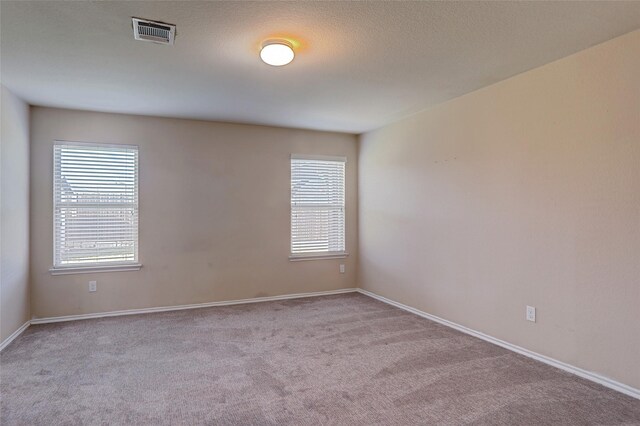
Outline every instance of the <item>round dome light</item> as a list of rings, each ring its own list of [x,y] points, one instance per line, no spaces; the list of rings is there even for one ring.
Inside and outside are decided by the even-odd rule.
[[[274,66],[282,66],[288,64],[293,60],[295,55],[291,43],[285,40],[269,40],[263,43],[260,55],[261,58],[266,64]]]

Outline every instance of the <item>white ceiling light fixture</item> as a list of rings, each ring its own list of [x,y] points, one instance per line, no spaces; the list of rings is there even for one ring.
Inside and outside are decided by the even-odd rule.
[[[272,39],[273,40],[268,40],[262,43],[262,48],[260,54],[261,59],[267,64],[273,66],[281,66],[289,64],[294,59],[295,55],[292,44],[288,40]]]

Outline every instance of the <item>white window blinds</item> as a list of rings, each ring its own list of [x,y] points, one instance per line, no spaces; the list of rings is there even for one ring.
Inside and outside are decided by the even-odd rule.
[[[292,256],[299,256],[323,254],[343,254],[345,250],[345,165],[346,159],[341,157],[311,157],[294,155],[291,159],[291,252]]]
[[[137,263],[138,246],[138,147],[126,145],[110,145],[58,142],[54,146],[54,268],[84,266]]]

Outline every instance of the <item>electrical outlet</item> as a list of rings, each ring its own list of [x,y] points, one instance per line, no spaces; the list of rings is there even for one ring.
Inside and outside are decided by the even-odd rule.
[[[97,290],[97,281],[89,281],[89,292],[96,292]]]
[[[526,320],[533,322],[536,322],[536,308],[531,306],[526,306]]]
[[[342,274],[346,273],[345,272],[345,266],[344,264],[340,264],[339,268],[339,272]]]

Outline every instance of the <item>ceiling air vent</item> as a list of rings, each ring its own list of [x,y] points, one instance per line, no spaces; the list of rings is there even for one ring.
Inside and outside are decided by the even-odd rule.
[[[134,38],[137,40],[149,41],[161,44],[173,45],[175,37],[175,25],[152,21],[136,18],[132,18],[134,33]]]

